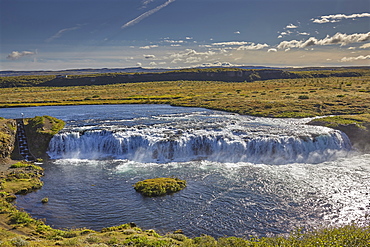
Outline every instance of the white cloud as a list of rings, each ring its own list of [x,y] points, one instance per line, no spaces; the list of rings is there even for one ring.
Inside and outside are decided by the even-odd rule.
[[[241,32],[240,31],[236,31],[236,32],[233,33],[235,34],[241,34]]]
[[[304,48],[315,45],[328,45],[339,44],[342,46],[354,43],[364,42],[370,40],[370,32],[367,33],[357,33],[349,35],[340,33],[336,33],[336,34],[330,37],[330,36],[325,37],[325,38],[320,40],[314,37],[311,37],[305,41],[299,41],[295,40],[287,41],[283,41],[276,47],[280,49],[300,48]]]
[[[290,35],[292,32],[288,30],[286,31],[281,32],[279,36],[278,37],[278,38],[282,38],[287,35]]]
[[[331,23],[338,22],[343,19],[353,19],[357,18],[370,17],[370,13],[362,13],[358,14],[350,14],[352,15],[338,14],[322,16],[318,19],[311,19],[313,22],[314,23],[322,24],[327,23]]]
[[[231,41],[229,42],[224,42],[214,43],[211,45],[218,46],[240,46],[250,44],[250,42],[240,41]]]
[[[176,0],[169,0],[167,1],[161,5],[160,5],[155,8],[148,11],[144,13],[132,20],[128,22],[121,27],[123,29],[130,26],[134,25],[138,23],[144,19],[157,12],[171,3],[175,1]],[[145,1],[148,3],[151,1]]]
[[[7,59],[16,60],[22,57],[26,56],[35,55],[36,53],[37,52],[24,51],[20,52],[18,51],[14,51],[10,53],[7,57]]]
[[[155,59],[156,56],[154,55],[143,55],[145,59]]]
[[[164,42],[171,43],[184,43],[184,41],[182,40],[171,40],[168,39],[164,40]]]
[[[238,66],[238,65],[230,63],[231,62],[222,62],[216,61],[218,62],[210,63],[204,63],[200,65],[197,66],[199,67],[229,67]]]
[[[273,48],[271,48],[267,50],[269,51],[267,52],[277,52],[277,49]]]
[[[169,59],[172,59],[171,63],[177,63],[181,62],[188,63],[198,63],[202,61],[204,59],[209,59],[210,56],[213,56],[219,53],[212,51],[199,52],[195,50],[191,49],[187,49],[178,53],[174,53],[169,56]]]
[[[344,62],[351,62],[359,60],[365,60],[370,59],[370,55],[366,55],[366,56],[361,55],[357,57],[344,57],[339,61]]]
[[[184,62],[185,63],[198,63],[202,61],[202,58],[200,57],[188,57],[190,58],[186,58]]]
[[[290,24],[286,26],[286,28],[291,29],[299,28],[298,27],[298,26],[291,24]]]
[[[270,46],[265,43],[266,44],[258,44],[252,43],[249,45],[241,46],[238,48],[236,49],[239,50],[259,50],[265,48]]]
[[[310,33],[304,32],[300,33],[297,34],[301,35],[310,35]]]
[[[370,40],[370,32],[366,33],[357,33],[349,35],[340,33],[336,33],[334,36],[330,37],[328,36],[319,42],[320,45],[341,44],[341,46],[347,45],[352,43],[356,43],[363,42]]]
[[[139,49],[147,49],[156,48],[159,46],[157,45],[149,45],[147,46],[139,47]]]
[[[363,45],[358,48],[364,49],[366,49],[370,48],[370,43],[367,43]]]
[[[148,4],[149,4],[155,0],[145,0],[143,1],[142,2],[142,8],[146,8]]]
[[[280,42],[280,44],[276,47],[279,49],[287,49],[299,47],[302,41],[292,40],[290,41],[284,41]]]

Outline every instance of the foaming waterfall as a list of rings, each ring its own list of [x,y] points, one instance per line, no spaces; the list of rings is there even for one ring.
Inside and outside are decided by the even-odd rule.
[[[271,164],[302,163],[319,163],[335,158],[340,152],[346,152],[351,149],[351,145],[346,135],[340,131],[323,128],[322,133],[308,133],[304,131],[300,133],[271,133],[272,131],[254,133],[249,129],[240,130],[226,129],[181,129],[160,127],[132,128],[120,130],[100,130],[68,131],[55,135],[50,143],[48,154],[54,159],[76,158],[81,159],[100,159],[105,158],[126,159],[141,162],[152,162],[163,163],[177,161],[205,160],[223,162],[247,162]]]

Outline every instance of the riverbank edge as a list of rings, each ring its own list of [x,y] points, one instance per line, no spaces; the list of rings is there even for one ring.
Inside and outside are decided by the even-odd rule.
[[[119,226],[105,228],[98,232],[87,229],[72,229],[64,231],[52,228],[40,220],[36,220],[26,213],[20,210],[13,204],[11,199],[18,193],[29,193],[42,187],[41,179],[42,173],[36,180],[40,181],[36,187],[35,182],[22,184],[22,189],[13,193],[8,194],[2,193],[0,196],[0,247],[3,244],[12,244],[9,246],[20,246],[19,243],[33,243],[37,242],[39,246],[62,245],[60,246],[82,245],[87,246],[95,244],[104,244],[98,246],[107,246],[121,244],[127,244],[133,246],[239,246],[278,246],[290,246],[294,243],[301,242],[301,246],[310,246],[303,243],[309,239],[316,238],[322,234],[338,234],[343,236],[349,233],[353,239],[353,234],[357,234],[359,238],[356,241],[358,247],[363,243],[365,247],[370,241],[370,226],[358,226],[354,224],[337,228],[316,230],[304,234],[299,231],[287,236],[278,236],[270,238],[252,238],[248,240],[233,237],[221,238],[217,240],[209,236],[202,236],[197,238],[191,239],[182,234],[181,230],[161,236],[153,230],[142,230],[132,223]],[[0,179],[0,184],[3,184],[9,174],[13,173],[11,166],[16,162],[8,157],[0,160],[3,175]],[[326,121],[320,121],[312,121],[310,124],[332,127],[333,123]],[[357,119],[356,128],[367,131],[370,125],[364,120],[360,126]],[[30,165],[18,168],[17,173],[22,174],[30,171]],[[353,129],[354,123],[347,123],[341,124],[336,123],[341,129],[344,126],[350,126],[347,131]],[[18,182],[24,182],[24,178],[19,178]],[[257,244],[264,242],[264,245]],[[41,127],[45,131],[45,126]],[[319,237],[321,241],[323,236]]]

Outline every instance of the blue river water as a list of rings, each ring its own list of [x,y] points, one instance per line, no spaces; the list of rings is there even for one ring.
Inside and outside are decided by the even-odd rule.
[[[58,228],[76,228],[85,227],[97,230],[105,227],[132,222],[145,229],[154,229],[161,233],[182,229],[185,234],[192,237],[207,234],[217,237],[224,236],[248,237],[252,235],[262,236],[287,233],[299,227],[311,227],[344,224],[354,221],[362,222],[370,210],[370,201],[368,194],[370,187],[370,155],[356,153],[351,147],[348,139],[343,133],[322,127],[305,125],[311,119],[276,119],[251,117],[199,108],[184,108],[165,105],[97,105],[93,106],[61,106],[0,109],[0,116],[7,118],[32,117],[38,115],[50,115],[67,121],[66,127],[51,140],[48,153],[52,160],[43,164],[45,171],[43,188],[33,193],[17,198],[16,204],[37,218],[46,219],[46,223]],[[144,197],[133,189],[132,185],[142,179],[173,176],[187,180],[187,188],[175,194],[156,198]],[[49,204],[40,203],[43,197],[49,197]]]

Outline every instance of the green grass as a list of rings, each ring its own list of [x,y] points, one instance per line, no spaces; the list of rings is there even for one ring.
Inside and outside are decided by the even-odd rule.
[[[20,161],[16,163],[11,165],[10,168],[32,168],[33,170],[42,171],[43,169],[39,166],[33,164],[29,162],[21,161]]]
[[[176,178],[156,178],[152,179],[148,179],[141,181],[137,182],[134,186],[135,190],[143,194],[143,195],[151,197],[156,196],[161,196],[174,193],[183,189],[186,187],[186,182],[187,181]]]
[[[370,114],[362,114],[360,115],[350,115],[334,116],[330,116],[322,118],[318,118],[320,119],[316,120],[324,123],[326,127],[337,127],[340,125],[348,125],[353,124],[362,129],[370,128]]]

